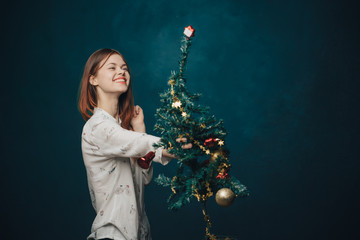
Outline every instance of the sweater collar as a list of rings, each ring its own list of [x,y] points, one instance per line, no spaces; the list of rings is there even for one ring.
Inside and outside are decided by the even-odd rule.
[[[113,121],[119,124],[121,124],[121,120],[119,116],[118,120],[117,120],[111,115],[106,111],[98,107],[95,107],[94,110],[93,114],[94,112],[94,114],[97,113],[97,112],[106,116]]]

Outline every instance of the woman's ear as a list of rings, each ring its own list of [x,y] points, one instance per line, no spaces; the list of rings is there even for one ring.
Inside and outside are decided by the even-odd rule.
[[[96,86],[98,85],[98,83],[96,79],[93,75],[91,75],[89,81],[91,85]]]

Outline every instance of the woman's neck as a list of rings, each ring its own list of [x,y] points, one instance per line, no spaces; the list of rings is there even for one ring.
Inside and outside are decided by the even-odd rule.
[[[111,96],[113,97],[108,96],[107,97],[103,98],[105,97],[98,98],[98,102],[97,107],[98,107],[104,110],[112,116],[113,116],[117,121],[119,117],[118,108],[118,97],[120,96]]]

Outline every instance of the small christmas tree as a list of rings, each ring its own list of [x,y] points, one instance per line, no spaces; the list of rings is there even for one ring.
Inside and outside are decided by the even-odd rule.
[[[211,224],[206,206],[207,199],[216,193],[216,200],[219,205],[224,206],[230,206],[235,197],[243,197],[248,196],[248,192],[245,186],[240,183],[236,178],[230,177],[229,173],[231,166],[228,159],[229,151],[225,145],[226,130],[223,125],[223,120],[217,121],[214,115],[209,115],[209,108],[194,103],[199,100],[200,94],[190,93],[186,87],[186,79],[184,75],[191,40],[195,30],[190,26],[185,29],[181,49],[181,59],[179,63],[180,67],[179,72],[172,72],[168,82],[170,88],[160,95],[162,106],[156,110],[156,119],[155,130],[161,134],[162,138],[160,143],[154,146],[167,148],[170,153],[179,157],[177,173],[174,177],[170,178],[160,174],[155,181],[164,187],[169,186],[172,192],[168,200],[169,209],[176,210],[180,208],[185,204],[190,202],[191,198],[196,198],[201,204],[202,210],[206,224],[206,232],[205,239],[220,239],[210,233]],[[194,146],[190,149],[182,149],[182,144],[175,140],[179,138],[186,138]]]

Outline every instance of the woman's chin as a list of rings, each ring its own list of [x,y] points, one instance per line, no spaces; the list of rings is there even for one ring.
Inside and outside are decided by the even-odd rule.
[[[117,91],[115,92],[118,93],[120,95],[126,92],[127,92],[128,88],[126,87],[127,88],[120,89]]]

